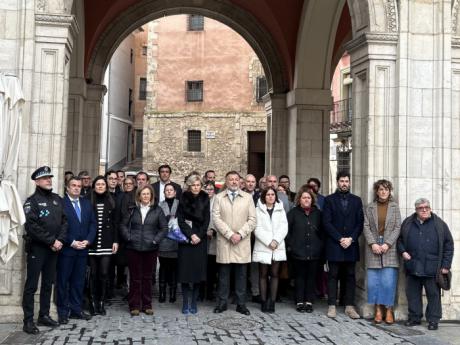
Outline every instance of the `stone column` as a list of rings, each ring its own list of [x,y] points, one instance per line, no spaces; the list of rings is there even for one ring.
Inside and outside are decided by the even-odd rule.
[[[268,94],[264,97],[265,109],[267,116],[266,146],[265,161],[265,166],[266,174],[273,174],[278,175],[286,173],[288,166],[287,154],[288,146],[288,128],[286,102],[286,94]]]
[[[34,87],[32,91],[30,113],[24,115],[24,120],[28,125],[23,127],[23,146],[28,148],[20,152],[18,169],[19,173],[19,181],[24,181],[18,184],[19,193],[23,196],[30,194],[35,188],[30,179],[30,175],[38,166],[49,165],[55,175],[54,182],[55,190],[60,190],[63,178],[67,129],[67,116],[69,69],[69,61],[74,38],[78,31],[78,27],[73,16],[69,15],[35,14],[35,46],[33,78]]]
[[[295,89],[287,94],[288,122],[288,152],[287,156],[288,162],[288,171],[283,171],[291,177],[292,190],[297,190],[301,185],[305,184],[309,177],[314,177],[319,178],[322,182],[322,190],[328,190],[329,170],[329,135],[330,113],[332,105],[332,98],[330,89]]]
[[[83,129],[84,123],[83,119],[85,111],[85,103],[87,95],[86,82],[84,78],[71,77],[69,85],[68,126],[67,136],[66,153],[65,169],[70,170],[75,174],[82,170],[81,161],[81,150],[83,143]]]
[[[80,169],[88,170],[91,176],[95,178],[99,173],[100,141],[100,132],[103,107],[103,101],[107,88],[103,85],[88,84],[87,87],[87,96],[85,104],[85,109],[83,114],[82,125],[83,130],[81,134],[81,147],[78,148],[81,155],[80,160]]]

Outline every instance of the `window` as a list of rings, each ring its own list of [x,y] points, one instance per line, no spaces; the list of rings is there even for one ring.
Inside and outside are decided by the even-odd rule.
[[[189,102],[196,102],[203,101],[203,81],[187,81],[186,84],[186,100]]]
[[[133,91],[130,87],[129,92],[129,99],[128,114],[130,118],[132,115],[132,111],[133,95]]]
[[[147,90],[146,92],[147,86],[147,79],[145,78],[140,78],[139,89],[139,100],[146,100],[146,98]]]
[[[188,130],[188,132],[187,151],[194,152],[201,152],[201,131],[199,130]]]
[[[147,45],[144,45],[142,48],[142,54],[143,56],[147,56]]]
[[[203,31],[204,29],[204,17],[201,15],[189,15],[188,20],[188,30],[191,31]]]
[[[130,49],[130,63],[132,64],[133,63],[134,53],[133,49]]]
[[[267,94],[268,90],[267,80],[266,80],[265,76],[259,76],[258,78],[257,76],[256,95],[256,100],[258,103],[262,102],[262,99],[265,94]]]

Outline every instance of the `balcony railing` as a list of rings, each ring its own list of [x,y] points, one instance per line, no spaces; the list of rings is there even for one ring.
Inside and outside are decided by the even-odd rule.
[[[330,132],[343,132],[351,130],[352,116],[352,102],[351,97],[350,99],[346,99],[338,101],[333,103],[333,109],[330,114]]]

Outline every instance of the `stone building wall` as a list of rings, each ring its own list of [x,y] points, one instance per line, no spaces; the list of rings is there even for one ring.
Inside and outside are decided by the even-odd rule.
[[[147,97],[146,114],[144,118],[143,155],[143,169],[149,172],[156,172],[159,165],[169,163],[173,170],[172,179],[182,183],[184,176],[195,170],[203,173],[209,169],[216,170],[218,180],[222,180],[226,172],[234,169],[246,175],[248,163],[248,131],[266,131],[266,114],[262,103],[256,99],[257,79],[264,74],[261,63],[246,41],[230,28],[212,19],[204,18],[204,31],[187,31],[187,14],[162,18],[148,23]],[[202,102],[186,102],[184,86],[187,80],[203,80],[204,89]],[[187,152],[188,130],[201,130],[201,152]]]
[[[216,170],[217,180],[223,180],[226,172],[230,170],[234,170],[247,174],[248,131],[266,131],[266,116],[264,112],[239,113],[218,113],[214,112],[204,113],[190,113],[186,112],[174,113],[163,113],[153,112],[146,115],[144,122],[144,169],[148,171],[157,171],[159,164],[169,164],[173,169],[172,180],[182,182],[185,176],[195,169],[201,174],[210,169]],[[201,130],[201,152],[187,152],[187,134],[187,130]]]

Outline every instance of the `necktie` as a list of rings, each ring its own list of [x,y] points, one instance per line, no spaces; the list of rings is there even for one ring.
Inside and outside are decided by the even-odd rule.
[[[73,201],[75,211],[80,222],[81,222],[81,212],[80,208],[78,204],[78,200],[73,200],[72,203]]]
[[[236,196],[236,192],[231,192],[232,198],[232,203],[234,201]]]

